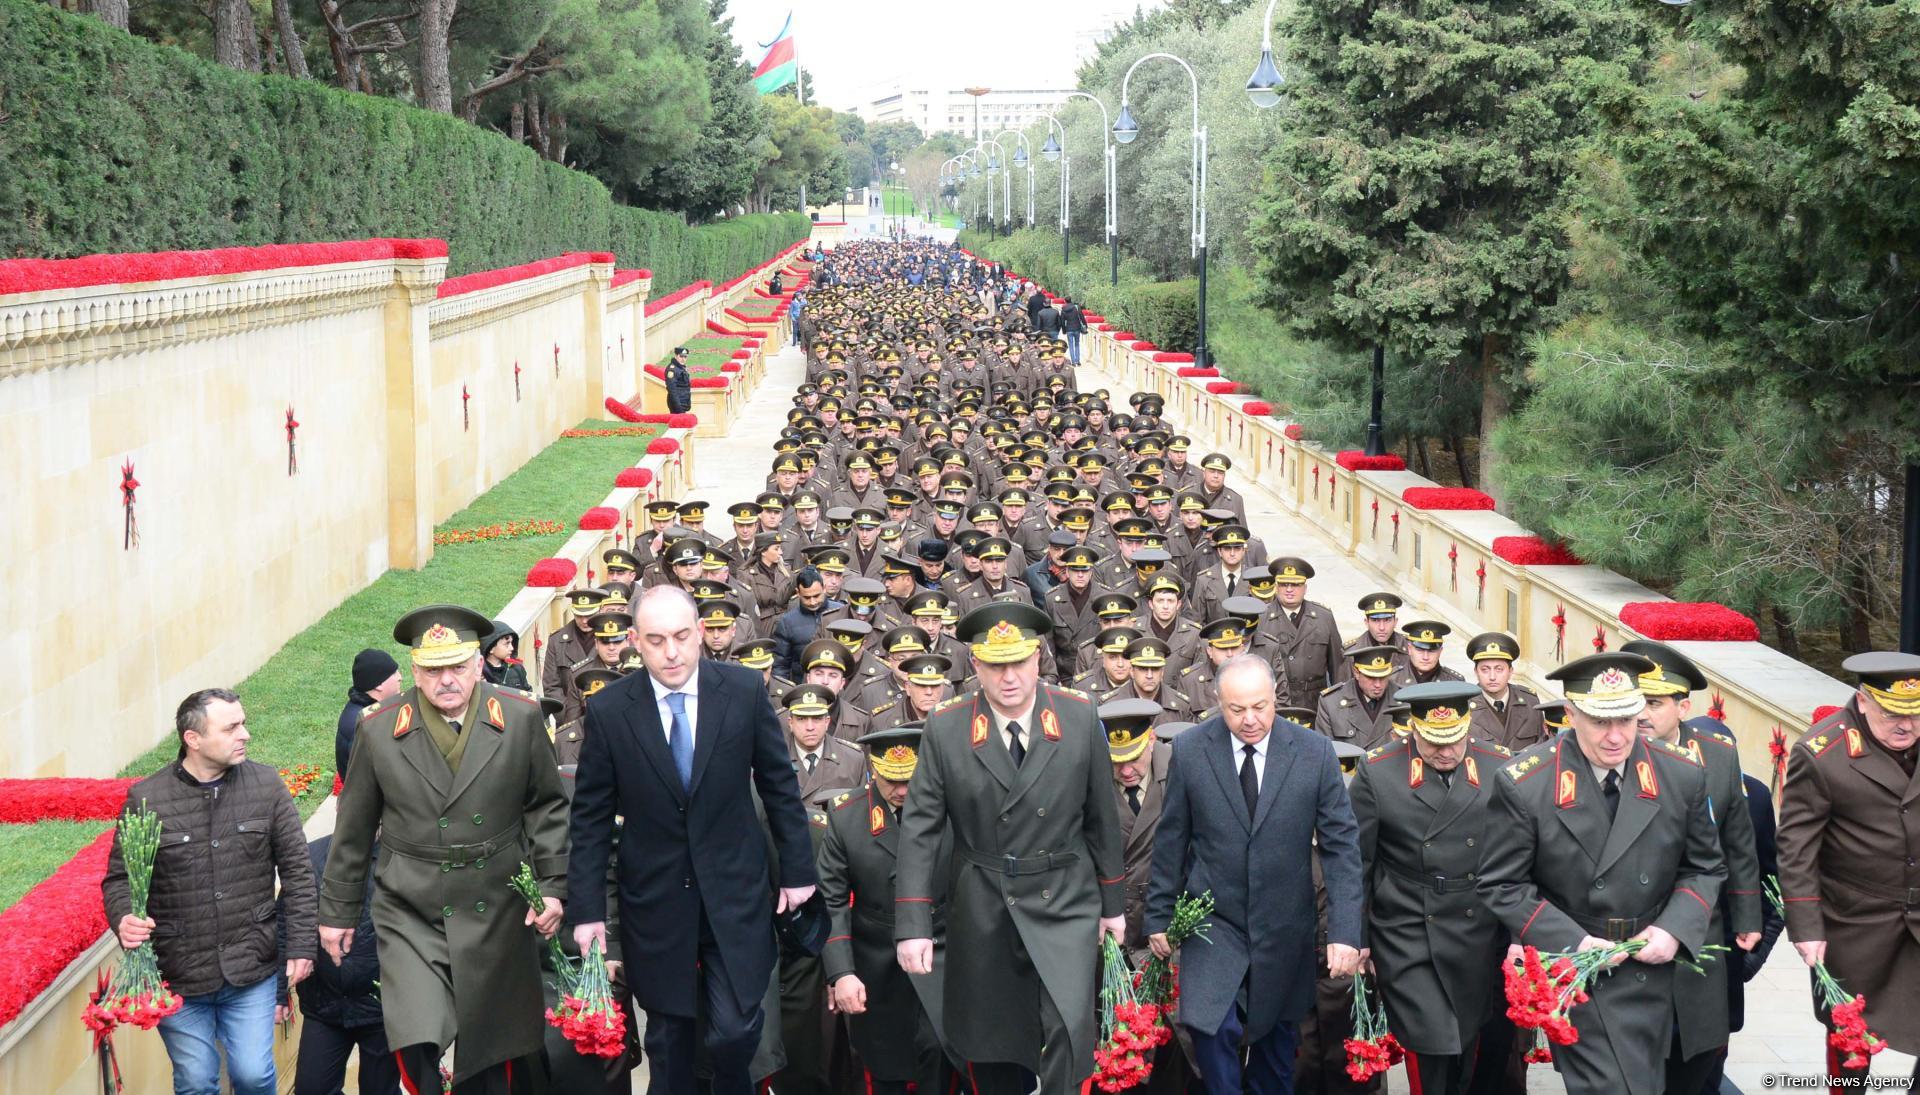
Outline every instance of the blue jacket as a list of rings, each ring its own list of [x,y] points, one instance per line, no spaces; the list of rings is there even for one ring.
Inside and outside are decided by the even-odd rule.
[[[336,773],[342,774],[346,771],[357,725],[363,710],[375,703],[371,696],[350,688],[348,700],[338,719],[336,735]]]
[[[774,642],[775,675],[785,680],[796,681],[801,679],[795,670],[802,649],[818,635],[822,616],[843,606],[842,602],[827,598],[817,612],[809,612],[797,603],[777,618],[771,636]]]

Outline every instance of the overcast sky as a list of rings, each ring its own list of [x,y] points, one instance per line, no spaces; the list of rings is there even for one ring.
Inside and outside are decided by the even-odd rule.
[[[963,4],[934,4],[919,0],[896,0],[884,5],[848,0],[730,0],[727,11],[734,19],[734,35],[748,64],[757,64],[765,50],[760,46],[777,34],[789,10],[794,13],[794,32],[800,61],[819,85],[807,87],[807,102],[844,110],[854,108],[872,85],[903,75],[962,86],[1072,87],[1076,47],[1087,35],[1132,16],[1137,0],[972,0]],[[1157,6],[1158,0],[1140,0],[1147,8]]]

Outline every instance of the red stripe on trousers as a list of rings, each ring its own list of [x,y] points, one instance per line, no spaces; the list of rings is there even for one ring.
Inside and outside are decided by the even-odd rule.
[[[1405,1052],[1405,1058],[1404,1062],[1411,1095],[1423,1095],[1423,1089],[1421,1080],[1417,1055],[1410,1050]]]

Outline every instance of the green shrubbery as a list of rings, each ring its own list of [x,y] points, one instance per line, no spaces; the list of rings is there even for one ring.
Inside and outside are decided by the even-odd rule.
[[[701,279],[723,281],[765,260],[809,232],[802,214],[759,215],[690,228],[679,215],[617,205],[599,180],[540,158],[531,148],[456,118],[307,81],[240,73],[27,0],[0,2],[0,205],[0,258],[208,248],[379,237],[439,237],[450,243],[450,275],[522,263],[574,250],[613,251],[622,266],[651,268],[657,293]]]

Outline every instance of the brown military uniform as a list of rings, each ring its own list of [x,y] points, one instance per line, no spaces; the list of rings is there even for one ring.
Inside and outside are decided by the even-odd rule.
[[[1790,938],[1796,943],[1825,940],[1827,969],[1851,992],[1865,996],[1867,1026],[1899,1053],[1920,1054],[1920,899],[1920,779],[1872,736],[1860,712],[1857,694],[1843,709],[1816,724],[1791,751],[1778,828],[1780,880]]]
[[[1330,738],[1349,741],[1365,750],[1386,743],[1392,734],[1391,711],[1394,689],[1391,683],[1379,702],[1371,704],[1364,699],[1355,680],[1349,679],[1340,684],[1324,690],[1318,697],[1313,729]]]
[[[1493,702],[1483,693],[1468,702],[1471,715],[1470,733],[1477,740],[1497,743],[1515,754],[1544,739],[1547,735],[1538,705],[1538,696],[1525,686],[1509,683],[1504,712],[1496,710]]]

